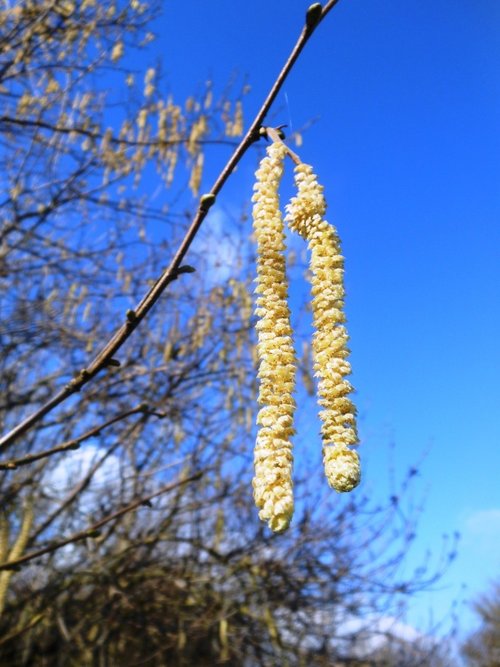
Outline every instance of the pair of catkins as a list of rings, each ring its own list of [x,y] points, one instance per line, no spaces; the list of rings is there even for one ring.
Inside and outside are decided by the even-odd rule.
[[[293,512],[292,453],[293,419],[296,405],[293,396],[295,381],[296,361],[292,338],[286,270],[284,222],[307,241],[310,252],[313,324],[315,331],[312,343],[314,366],[322,426],[323,460],[326,477],[331,487],[340,492],[351,491],[360,481],[359,455],[349,446],[357,444],[356,410],[349,396],[353,389],[346,377],[351,373],[348,355],[344,308],[343,259],[336,229],[324,219],[326,205],[323,190],[310,166],[299,161],[294,172],[297,193],[286,207],[286,215],[283,220],[278,192],[288,147],[278,138],[269,145],[256,173],[253,200],[253,223],[257,246],[256,308],[258,341],[257,348],[259,364],[259,409],[257,420],[259,428],[255,445],[253,491],[260,518],[275,532],[282,532],[288,528]]]

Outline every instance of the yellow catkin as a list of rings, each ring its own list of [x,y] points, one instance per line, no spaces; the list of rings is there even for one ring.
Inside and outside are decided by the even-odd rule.
[[[253,483],[254,495],[260,518],[265,521],[274,532],[282,532],[288,527],[293,513],[292,460],[291,438],[294,432],[293,423],[295,404],[293,397],[296,363],[292,339],[284,252],[285,248],[284,226],[279,204],[278,188],[283,172],[283,164],[286,148],[280,143],[274,143],[267,148],[267,155],[261,162],[257,172],[253,198],[253,221],[257,247],[257,317],[259,373],[259,402],[261,406],[256,420],[259,426],[254,455],[255,473]]]
[[[199,153],[196,158],[191,170],[190,178],[189,182],[189,186],[194,196],[196,196],[199,192],[202,177],[204,161],[204,153]]]
[[[124,46],[123,42],[119,41],[114,44],[111,54],[111,58],[112,62],[116,62],[121,59],[124,53]]]
[[[322,422],[323,460],[327,479],[330,485],[339,492],[350,491],[360,482],[360,467],[357,452],[348,447],[358,443],[356,424],[356,409],[349,396],[353,389],[346,378],[352,371],[347,359],[349,352],[347,347],[348,337],[345,325],[343,272],[344,259],[341,253],[340,242],[336,229],[324,219],[326,205],[322,187],[318,182],[311,166],[301,163],[295,167],[295,181],[298,191],[287,207],[286,220],[292,230],[297,232],[307,240],[311,253],[313,323],[315,330],[313,341],[314,369],[318,382],[319,403],[322,408],[320,415]]]

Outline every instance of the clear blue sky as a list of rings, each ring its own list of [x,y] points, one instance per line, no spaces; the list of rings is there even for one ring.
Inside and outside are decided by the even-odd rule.
[[[340,230],[346,257],[349,325],[357,400],[361,415],[362,454],[366,463],[365,484],[376,493],[387,493],[388,445],[394,444],[395,466],[401,473],[428,453],[421,467],[420,490],[427,497],[415,551],[439,550],[442,533],[462,532],[459,556],[438,591],[421,596],[414,610],[415,623],[431,608],[437,617],[446,611],[464,583],[470,598],[500,574],[500,412],[499,407],[500,275],[500,2],[496,0],[382,0],[342,0],[312,38],[275,105],[275,123],[288,123],[298,130],[311,119],[317,120],[305,135],[301,157],[314,164],[327,192],[330,219]],[[307,3],[300,0],[256,0],[249,2],[195,0],[165,3],[165,14],[157,28],[158,39],[152,49],[164,57],[164,74],[178,100],[190,94],[209,77],[221,88],[236,73],[247,76],[253,90],[246,100],[246,121],[251,120],[300,30]],[[234,181],[219,199],[224,205],[237,207],[249,198],[256,157],[248,154]],[[459,611],[465,628],[472,618],[465,609]]]

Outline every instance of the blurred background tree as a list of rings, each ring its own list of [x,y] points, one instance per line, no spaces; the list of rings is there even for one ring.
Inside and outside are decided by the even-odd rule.
[[[297,513],[288,535],[272,537],[258,521],[252,500],[251,477],[256,385],[251,285],[254,272],[247,228],[236,221],[221,237],[209,237],[189,257],[197,273],[184,273],[120,352],[118,362],[0,452],[0,664],[61,666],[111,665],[391,665],[438,664],[435,643],[397,640],[398,621],[410,596],[436,580],[452,553],[407,573],[402,566],[415,535],[417,514],[411,511],[412,469],[384,506],[359,493],[342,500],[314,480],[322,478],[313,463],[296,470]],[[84,0],[41,0],[4,3],[0,11],[1,181],[0,219],[0,425],[5,433],[66,385],[97,351],[159,275],[179,243],[196,206],[207,146],[235,145],[243,129],[243,92],[231,89],[217,100],[210,82],[188,100],[178,102],[162,80],[159,66],[133,70],[122,65],[126,53],[144,54],[161,4]],[[229,268],[214,258],[219,245],[230,250]],[[392,627],[380,627],[379,619],[392,619]],[[308,377],[306,346],[302,372]]]
[[[478,629],[468,637],[462,648],[462,653],[467,667],[494,667],[500,664],[500,582],[495,582],[489,591],[480,597],[473,605],[480,624]]]

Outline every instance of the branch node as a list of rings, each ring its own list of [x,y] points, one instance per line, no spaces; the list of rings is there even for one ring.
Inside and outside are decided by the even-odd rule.
[[[87,532],[85,536],[88,538],[97,538],[101,536],[101,531],[99,530],[91,530]]]
[[[137,320],[137,316],[136,312],[132,309],[128,309],[126,312],[126,317],[128,322],[131,324],[135,323]]]
[[[207,193],[207,194],[202,195],[200,199],[200,210],[204,212],[208,211],[215,202],[216,201],[216,197],[215,195],[211,193]]]
[[[275,137],[273,137],[273,134],[278,136],[278,138],[282,141],[286,140],[286,136],[283,130],[284,127],[288,127],[285,125],[281,125],[276,127],[261,127],[261,135],[265,137],[268,140],[275,141]]]
[[[281,140],[283,141],[286,139],[286,135],[283,129],[287,125],[281,125],[275,128],[278,135]]]
[[[82,371],[79,371],[66,385],[65,389],[70,392],[80,391],[81,388],[86,377],[85,375],[82,375]]]
[[[10,571],[17,572],[21,570],[21,567],[18,565],[14,564],[10,565],[7,563],[3,564],[2,565],[2,569]]]
[[[178,268],[176,273],[179,275],[187,273],[192,273],[196,272],[196,268],[192,267],[194,266],[188,265],[187,264]]]

